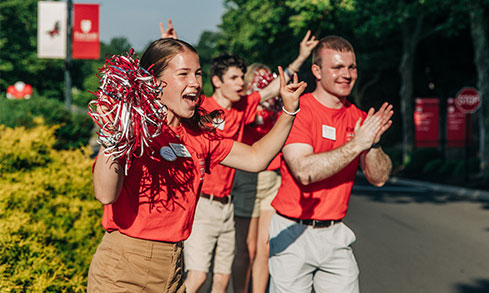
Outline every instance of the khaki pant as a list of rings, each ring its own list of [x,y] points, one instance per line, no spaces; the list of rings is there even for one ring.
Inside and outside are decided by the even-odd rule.
[[[352,230],[342,222],[338,223],[326,228],[317,228],[297,223],[276,214],[272,218],[270,226],[270,250],[269,265],[271,277],[270,282],[270,293],[281,292],[299,293],[320,292],[359,293],[358,277],[359,271],[351,246],[356,238]]]
[[[182,275],[182,242],[176,243],[171,243],[139,239],[127,236],[117,231],[106,232],[92,260],[89,271],[87,292],[185,292]]]
[[[214,251],[213,273],[220,274],[231,274],[231,270],[235,251],[235,240],[234,207],[232,203],[223,204],[217,201],[212,201],[209,199],[201,197],[198,202],[192,231],[189,238],[185,242],[184,256],[185,264],[185,270],[190,270],[204,272],[208,272],[211,265],[213,253]]]

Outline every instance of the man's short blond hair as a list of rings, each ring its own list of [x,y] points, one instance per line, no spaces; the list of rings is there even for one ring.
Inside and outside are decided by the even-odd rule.
[[[330,35],[322,38],[314,49],[312,53],[312,63],[321,66],[322,62],[320,52],[324,49],[330,49],[335,51],[344,52],[354,52],[353,45],[345,39],[339,36],[334,35]]]

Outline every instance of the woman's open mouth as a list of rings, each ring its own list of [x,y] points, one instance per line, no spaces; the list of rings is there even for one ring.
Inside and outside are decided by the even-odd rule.
[[[198,100],[198,94],[196,93],[188,93],[190,94],[185,94],[184,93],[183,98],[189,105],[194,107],[197,104]]]

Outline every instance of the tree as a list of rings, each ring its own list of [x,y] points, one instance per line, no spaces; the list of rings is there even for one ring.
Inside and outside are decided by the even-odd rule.
[[[218,32],[204,31],[201,35],[198,43],[195,47],[199,55],[200,60],[202,68],[203,89],[203,93],[207,95],[211,95],[213,91],[211,83],[209,77],[209,69],[211,61],[213,58],[218,56],[222,52],[217,49],[217,43],[223,38],[222,34]]]
[[[489,0],[467,0],[457,1],[453,0],[451,1],[443,1],[441,7],[448,12],[446,18],[442,31],[445,36],[449,37],[464,31],[467,27],[470,31],[470,36],[472,41],[473,61],[475,68],[475,84],[481,95],[481,108],[477,114],[480,118],[479,128],[480,152],[480,170],[482,175],[489,176],[489,137],[486,133],[486,129],[489,129],[489,20]]]
[[[101,60],[104,60],[105,56],[108,55],[121,54],[125,52],[128,52],[132,47],[132,46],[126,37],[113,37],[108,44],[102,43],[101,44]]]
[[[43,59],[37,58],[37,1],[31,0],[5,0],[0,3],[0,28],[0,91],[5,92],[6,88],[17,81],[21,80],[32,85],[37,92],[44,93],[53,96],[63,96],[63,75],[64,65],[63,60]]]
[[[474,48],[474,63],[477,69],[477,87],[479,90],[481,97],[482,106],[479,115],[482,117],[480,125],[481,157],[481,162],[480,166],[482,174],[488,176],[489,162],[489,135],[486,134],[486,130],[489,129],[489,20],[489,1],[485,0],[479,0],[477,1],[469,1],[469,5],[466,6],[469,10],[471,34]]]
[[[330,34],[341,35],[350,41],[356,49],[359,77],[352,93],[353,101],[359,106],[377,106],[385,96],[392,97],[388,92],[398,84],[391,72],[396,69],[392,64],[399,63],[396,43],[400,39],[393,33],[373,34],[369,31],[361,31],[369,15],[360,11],[364,7],[352,0],[334,0],[328,1],[306,0],[297,0],[279,1],[275,0],[261,1],[226,1],[226,12],[223,17],[221,28],[224,38],[218,42],[218,47],[231,51],[244,57],[250,62],[260,62],[268,65],[273,68],[277,65],[286,66],[296,55],[298,51],[297,45],[309,28],[316,37],[320,38]],[[308,82],[307,92],[314,90],[315,82],[309,68],[310,64],[305,64],[300,73],[300,78]],[[383,82],[382,93],[364,101],[368,91],[376,91],[375,86],[381,79],[390,81],[387,83]],[[382,13],[392,13],[386,7]],[[381,37],[386,39],[379,42]]]
[[[285,65],[293,59],[298,53],[298,44],[309,28],[315,36],[321,36],[336,29],[344,11],[348,11],[348,1],[333,0],[329,1],[303,0],[270,0],[266,1],[256,0],[247,1],[239,0],[226,0],[226,11],[222,19],[221,29],[224,37],[218,44],[218,48],[227,50],[244,57],[247,61],[264,63],[273,67],[277,65]]]
[[[375,1],[358,1],[356,10],[362,14],[358,16],[366,20],[363,25],[358,31],[361,33],[372,34],[378,39],[384,38],[388,35],[395,33],[399,34],[401,45],[401,57],[398,68],[401,80],[399,92],[401,117],[402,121],[403,144],[403,162],[407,163],[414,146],[413,112],[414,104],[414,91],[415,87],[413,74],[415,69],[415,62],[418,45],[423,40],[433,35],[453,28],[453,24],[450,20],[449,13],[450,2],[437,0],[432,0],[412,1],[406,0],[397,2],[396,7],[392,7],[392,2],[388,0],[379,0]]]
[[[380,102],[387,100],[395,105],[396,109],[400,109],[400,115],[394,115],[395,123],[392,128],[403,128],[396,131],[390,131],[386,137],[395,136],[402,140],[403,162],[407,164],[414,147],[414,128],[413,113],[415,96],[430,94],[442,97],[453,96],[453,88],[456,83],[468,83],[475,78],[473,67],[459,64],[458,55],[440,54],[448,50],[435,42],[441,40],[443,44],[450,44],[450,52],[454,51],[458,54],[465,51],[464,60],[468,57],[466,43],[458,44],[455,40],[466,39],[469,26],[469,18],[466,11],[471,1],[439,0],[403,0],[398,2],[387,0],[362,1],[356,0],[331,0],[327,1],[307,0],[248,0],[228,0],[220,29],[224,37],[216,43],[219,50],[226,50],[241,55],[251,62],[261,62],[273,67],[277,65],[285,65],[293,58],[297,51],[296,45],[307,29],[311,29],[317,37],[334,34],[343,36],[354,45],[357,57],[359,78],[351,96],[355,103],[365,109],[371,106],[378,107]],[[436,92],[426,86],[434,78],[438,78]],[[313,79],[307,79],[307,69],[301,72],[301,78],[313,84]],[[487,11],[487,0],[477,0],[482,2],[480,10]],[[457,65],[457,74],[451,71],[451,65]],[[425,50],[419,51],[420,45]]]

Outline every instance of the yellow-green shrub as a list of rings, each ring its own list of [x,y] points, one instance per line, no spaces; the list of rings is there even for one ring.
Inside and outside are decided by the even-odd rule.
[[[100,222],[102,209],[101,204],[94,199],[91,178],[91,166],[93,162],[88,148],[66,151],[56,151],[52,149],[56,127],[49,127],[41,125],[31,129],[20,127],[14,129],[0,126],[0,288],[6,291],[65,292],[86,291],[86,277],[91,258],[103,234]]]

